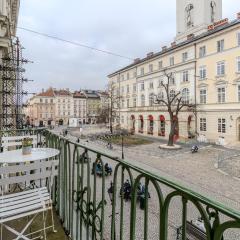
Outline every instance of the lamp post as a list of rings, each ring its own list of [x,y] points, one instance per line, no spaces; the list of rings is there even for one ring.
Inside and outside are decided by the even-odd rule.
[[[123,130],[121,135],[122,139],[122,159],[124,159],[124,148],[123,150],[124,146],[124,139]]]
[[[110,187],[107,191],[108,191],[109,198],[111,202],[111,206],[113,203],[113,198],[114,188],[113,183],[111,180]],[[116,240],[116,225],[114,221],[114,240]],[[110,217],[114,216],[112,215],[108,216]]]

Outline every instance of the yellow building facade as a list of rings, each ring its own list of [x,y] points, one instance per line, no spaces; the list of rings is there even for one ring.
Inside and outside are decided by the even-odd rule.
[[[240,142],[240,14],[237,14],[237,18],[233,21],[226,19],[220,19],[221,15],[222,5],[221,1],[192,1],[192,7],[189,7],[189,1],[180,0],[186,5],[186,14],[181,14],[183,23],[179,28],[183,29],[184,24],[186,24],[186,33],[178,31],[177,36],[169,47],[163,47],[161,51],[157,53],[148,53],[146,57],[142,59],[137,59],[131,64],[109,75],[109,81],[114,83],[117,89],[119,96],[119,104],[117,108],[119,118],[117,120],[122,127],[139,134],[149,134],[161,138],[167,138],[170,130],[170,121],[168,112],[163,107],[158,105],[152,100],[154,96],[159,96],[164,92],[160,83],[166,81],[165,73],[171,73],[174,77],[171,82],[170,89],[175,92],[180,92],[183,98],[195,106],[194,111],[183,110],[178,117],[178,125],[176,131],[176,139],[182,138],[186,139],[196,136],[199,141],[209,142],[213,142],[224,145]],[[204,22],[196,27],[193,20],[196,19],[198,9],[203,8],[207,10],[202,12],[207,15],[202,18]],[[194,13],[188,13],[189,9],[194,9]],[[207,12],[209,7],[209,17]],[[189,14],[193,14],[190,19]],[[196,29],[200,29],[198,34]],[[213,14],[217,12],[216,16]]]

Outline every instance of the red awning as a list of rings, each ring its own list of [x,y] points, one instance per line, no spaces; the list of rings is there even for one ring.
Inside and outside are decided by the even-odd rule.
[[[151,115],[148,116],[149,120],[149,121],[153,121],[153,116]]]
[[[165,121],[165,117],[162,115],[160,115],[160,121],[163,122]]]

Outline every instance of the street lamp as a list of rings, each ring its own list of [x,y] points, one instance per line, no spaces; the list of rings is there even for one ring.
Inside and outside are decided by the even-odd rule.
[[[124,135],[122,130],[121,138],[122,136],[122,159],[124,159],[124,149],[123,151],[124,145],[124,137],[123,139]]]

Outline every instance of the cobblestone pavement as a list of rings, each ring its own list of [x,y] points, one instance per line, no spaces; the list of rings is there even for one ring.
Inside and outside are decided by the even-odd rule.
[[[181,150],[173,151],[159,149],[159,141],[150,144],[133,147],[124,147],[125,160],[142,168],[163,177],[174,181],[199,193],[223,204],[228,207],[230,207],[240,211],[240,195],[239,186],[240,182],[229,175],[225,175],[217,170],[214,165],[216,164],[217,156],[226,149],[209,145],[201,146],[197,154],[191,154],[189,146],[183,146]],[[149,239],[153,240],[158,239],[159,230],[159,201],[156,192],[151,184],[149,190],[151,194],[151,198],[149,201]],[[180,198],[177,198],[171,203],[169,215],[169,235],[168,239],[176,240],[176,228],[181,225],[181,221],[182,207]],[[90,142],[84,144],[89,144],[97,149],[107,151],[112,155],[121,157],[121,147],[114,145],[113,151],[106,149],[106,143],[100,141]],[[124,239],[129,239],[130,217],[130,203],[124,203]],[[142,232],[144,220],[143,212],[138,209],[136,219],[136,225],[137,239],[143,239],[143,232]],[[194,220],[200,215],[190,203],[188,206],[188,220]],[[228,233],[225,239],[240,239],[240,233],[238,230],[233,232]],[[109,239],[110,227],[110,218],[106,218],[105,222],[105,232],[106,240]],[[101,197],[101,179],[99,178],[98,182],[97,195],[100,202]],[[116,220],[117,238],[119,235],[119,216],[116,214]],[[109,202],[106,208],[106,216],[111,216],[111,208]],[[170,192],[169,188],[165,186],[160,186],[165,195]],[[106,178],[106,186],[110,186],[111,177]],[[116,163],[108,161],[110,159],[102,159],[108,162],[114,167]],[[91,154],[92,161],[96,158],[96,154]],[[117,201],[117,211],[118,213],[120,203]],[[120,177],[117,185],[120,190]],[[133,173],[133,177],[137,177],[137,173]],[[221,216],[223,220],[227,220]]]

